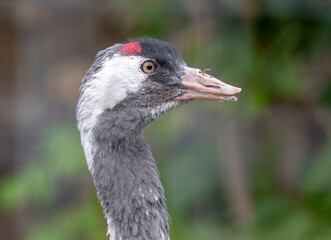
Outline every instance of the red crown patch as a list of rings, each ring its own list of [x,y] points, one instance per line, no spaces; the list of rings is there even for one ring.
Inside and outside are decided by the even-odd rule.
[[[125,44],[120,48],[120,52],[122,52],[129,55],[133,55],[137,53],[140,53],[141,51],[141,47],[139,43],[137,42],[131,42],[126,44]]]

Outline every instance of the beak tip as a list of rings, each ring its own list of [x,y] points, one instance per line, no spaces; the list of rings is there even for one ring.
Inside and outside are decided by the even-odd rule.
[[[232,86],[228,85],[223,87],[222,86],[222,90],[224,94],[233,95],[238,93],[242,91],[241,90],[243,89]]]

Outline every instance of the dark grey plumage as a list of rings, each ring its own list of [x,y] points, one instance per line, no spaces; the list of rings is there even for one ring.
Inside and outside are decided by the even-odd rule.
[[[109,214],[115,227],[122,238],[118,237],[114,239],[165,239],[160,234],[159,227],[162,226],[164,234],[169,231],[168,216],[166,209],[163,186],[162,187],[154,160],[147,144],[141,134],[143,127],[146,123],[140,121],[144,113],[128,110],[124,112],[116,110],[112,111],[106,111],[100,116],[97,126],[93,131],[98,147],[95,154],[93,167],[95,172],[94,179],[95,186],[98,190],[98,196],[106,215]],[[107,140],[112,139],[111,143]]]

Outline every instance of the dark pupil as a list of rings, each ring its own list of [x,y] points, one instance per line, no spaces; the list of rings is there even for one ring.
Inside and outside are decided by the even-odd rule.
[[[148,70],[152,70],[153,67],[152,64],[148,64],[147,67]]]

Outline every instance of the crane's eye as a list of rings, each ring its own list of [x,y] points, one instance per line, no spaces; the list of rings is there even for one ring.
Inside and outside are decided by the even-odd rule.
[[[145,61],[142,65],[141,67],[143,72],[147,73],[151,73],[155,71],[156,67],[155,63],[149,60],[147,61]]]

